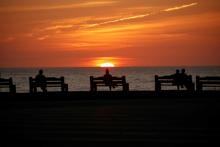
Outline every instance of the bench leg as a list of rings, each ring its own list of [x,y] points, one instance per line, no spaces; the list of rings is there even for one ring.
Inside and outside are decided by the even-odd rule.
[[[90,86],[90,91],[95,91],[95,86],[96,85],[92,84]]]
[[[177,85],[177,89],[179,92],[180,88],[180,85],[178,83]]]
[[[195,90],[199,91],[202,91],[202,84],[198,83],[200,84],[197,84],[197,89]]]
[[[188,87],[187,88],[188,91],[194,91],[195,90],[195,86],[194,83],[189,83]]]
[[[47,91],[46,87],[41,87],[41,88],[45,94]]]
[[[65,88],[65,92],[68,92],[68,85],[66,83]]]
[[[61,87],[61,92],[65,92],[65,86],[63,84]]]
[[[37,91],[37,87],[34,87],[33,90],[34,93],[38,92]]]
[[[62,84],[61,91],[64,92],[68,92],[68,86],[69,85],[65,84],[63,86]]]
[[[94,91],[97,91],[97,86],[95,84],[94,89]]]
[[[15,85],[11,85],[10,88],[10,92],[12,93],[16,93],[16,86]]]
[[[129,91],[129,84],[127,83],[123,85],[123,91]]]
[[[97,91],[97,86],[95,84],[91,84],[90,89],[90,91]]]
[[[161,91],[161,84],[159,83],[155,83],[155,91]]]

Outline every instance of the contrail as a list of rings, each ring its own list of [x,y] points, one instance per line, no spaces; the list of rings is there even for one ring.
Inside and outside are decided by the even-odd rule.
[[[100,23],[92,24],[88,26],[90,27],[94,27],[106,24],[114,23],[123,21],[130,20],[134,19],[143,18],[150,15],[150,13],[146,14],[145,14],[133,16],[119,19],[114,20],[110,21],[108,21]]]
[[[199,3],[192,3],[190,4],[184,5],[171,8],[166,9],[163,11],[170,12],[168,11],[173,11],[186,8],[189,7],[191,7],[197,5]]]
[[[152,13],[143,14],[134,16],[127,17],[114,20],[104,22],[92,24],[91,24],[87,27],[95,27],[103,25],[108,24],[119,22],[130,20],[132,20],[146,17],[148,16],[157,14],[163,11],[167,12],[172,11],[178,10],[194,6],[198,4],[196,1],[195,3],[180,5],[182,6],[171,7],[173,8],[167,8],[167,9]]]

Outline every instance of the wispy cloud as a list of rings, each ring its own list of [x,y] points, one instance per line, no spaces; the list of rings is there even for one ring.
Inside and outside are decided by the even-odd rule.
[[[48,35],[44,35],[46,36],[38,37],[37,40],[41,41],[46,39],[50,36]]]
[[[197,5],[199,3],[194,2],[196,3],[186,4],[183,5],[170,8],[163,10],[166,12],[178,10],[190,7]]]
[[[71,4],[55,5],[39,6],[16,6],[4,7],[0,8],[0,12],[17,12],[30,11],[34,11],[51,10],[62,9],[79,8],[96,7],[106,6],[108,5],[112,5],[118,2],[116,1],[90,1],[92,2],[77,3]]]
[[[44,29],[45,30],[49,31],[52,30],[62,29],[71,28],[74,26],[72,25],[53,25],[55,26],[51,26]]]
[[[120,22],[136,20],[146,18],[146,17],[159,14],[177,10],[181,9],[185,9],[199,4],[197,3],[193,3],[189,4],[186,4],[170,8],[169,8],[158,10],[154,12],[145,13],[137,15],[128,16],[122,17],[122,16],[94,18],[95,17],[78,18],[76,22],[72,20],[64,20],[58,23],[53,22],[48,26],[40,29],[37,36],[41,35],[43,37],[39,37],[36,39],[40,40],[44,40],[49,37],[44,34],[49,33],[51,37],[52,35],[53,37],[53,33],[58,33],[64,31],[63,34],[66,35],[65,30],[68,29],[68,34],[71,32],[78,30],[77,34],[79,34],[83,32],[86,34],[95,33],[107,33],[131,30],[135,30],[141,28],[143,28],[143,25],[129,25],[130,26],[125,25],[121,25],[117,27],[105,28],[95,29],[93,30],[92,28],[100,27],[104,25],[108,25],[116,23],[120,23]],[[82,44],[82,46],[86,46],[89,44]],[[48,32],[46,31],[51,31],[53,32]],[[89,29],[91,28],[92,30]]]
[[[0,37],[0,43],[8,43],[15,40],[15,38],[13,37],[8,37],[1,39]]]

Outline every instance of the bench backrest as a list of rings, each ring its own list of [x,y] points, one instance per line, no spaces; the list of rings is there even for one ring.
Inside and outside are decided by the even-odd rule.
[[[29,83],[30,89],[30,93],[37,92],[37,87],[41,87],[43,85],[41,84],[45,84],[46,87],[60,87],[62,92],[67,92],[68,90],[68,85],[64,83],[64,77],[57,78],[55,77],[46,77],[45,79],[45,83],[39,83],[37,82],[35,78],[29,77]]]
[[[196,76],[196,79],[200,82],[207,82],[205,81],[214,82],[219,82],[220,81],[220,77],[216,76],[210,77],[209,76],[205,77]]]
[[[45,81],[47,85],[60,84],[64,84],[64,77],[57,78],[55,77],[47,77],[46,76]],[[31,85],[32,84],[37,84],[37,82],[35,78],[30,77],[29,80]]]
[[[16,87],[13,83],[13,82],[12,78],[5,79],[1,78],[0,79],[0,87],[3,88],[9,88],[9,91],[12,93],[16,93]]]
[[[200,91],[204,88],[202,87],[220,87],[220,77],[216,76],[211,76],[213,77],[209,76],[205,77],[196,76],[196,88],[199,92]]]
[[[170,76],[161,76],[155,75],[155,82],[166,83],[173,83],[174,82],[174,78]]]
[[[13,85],[12,78],[6,79],[0,78],[0,85]]]
[[[164,82],[165,83],[170,82],[174,82],[175,81],[173,76],[161,76],[155,75],[155,81],[158,82],[163,83]],[[192,77],[193,76],[189,75],[187,76],[187,80],[192,81]]]
[[[110,90],[111,90],[111,86],[116,86],[114,85],[121,86],[122,86],[122,90],[125,91],[129,91],[129,85],[130,84],[126,83],[126,79],[125,76],[119,77],[115,77],[114,75],[111,79],[111,82],[107,82],[107,84],[104,77],[96,77],[90,76],[90,90],[93,91],[97,91],[97,86],[110,86]]]
[[[105,78],[103,77],[96,77],[90,76],[90,82],[93,83],[105,83]],[[125,76],[121,76],[123,77],[112,77],[112,80],[111,78],[112,82],[117,83],[125,84],[126,82],[126,80]]]

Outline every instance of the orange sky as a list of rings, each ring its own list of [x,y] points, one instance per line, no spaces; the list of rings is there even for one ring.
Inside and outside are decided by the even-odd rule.
[[[0,67],[51,67],[96,66],[103,62],[112,62],[117,66],[173,66],[220,65],[220,0],[111,0],[68,0],[64,1],[58,0],[1,0],[0,7],[0,52],[1,56],[0,61]]]

